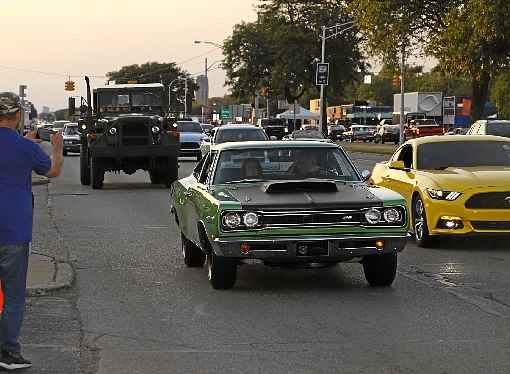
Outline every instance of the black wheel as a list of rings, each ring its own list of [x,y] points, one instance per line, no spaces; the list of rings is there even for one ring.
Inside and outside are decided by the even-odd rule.
[[[104,180],[104,170],[101,166],[97,159],[91,159],[91,164],[90,168],[91,172],[91,178],[92,188],[95,189],[101,189],[103,188]]]
[[[184,260],[185,265],[188,267],[202,267],[206,260],[206,256],[199,247],[196,246],[181,233],[182,252]]]
[[[235,259],[222,257],[217,256],[213,250],[207,255],[208,271],[208,275],[209,281],[211,285],[214,289],[229,289],[233,287],[236,281],[237,271],[237,264]]]
[[[397,253],[391,253],[389,254],[379,254],[366,256],[363,261],[363,266],[365,277],[370,286],[377,287],[387,287],[391,285],[396,277],[397,265]]]
[[[178,171],[177,166],[173,167],[169,167],[171,168],[167,169],[166,174],[162,177],[163,181],[163,182],[167,188],[170,188],[173,182],[177,180],[178,178]]]
[[[81,184],[84,185],[90,185],[91,183],[91,174],[87,150],[82,150],[80,154],[80,176]]]
[[[149,174],[150,178],[152,184],[161,184],[161,177],[158,171],[159,170],[149,170]]]
[[[414,232],[417,245],[424,248],[430,247],[436,244],[436,238],[432,237],[429,232],[426,215],[425,207],[423,202],[420,197],[415,197],[413,201],[413,207],[412,211],[413,225]]]

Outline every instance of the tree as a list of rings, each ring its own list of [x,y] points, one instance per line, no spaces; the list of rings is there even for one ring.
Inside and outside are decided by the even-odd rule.
[[[506,0],[465,0],[462,5],[451,9],[445,18],[445,26],[433,36],[426,50],[438,58],[443,69],[451,74],[464,74],[469,76],[471,80],[472,112],[471,117],[473,121],[482,118],[486,102],[489,95],[490,82],[500,72],[509,66],[510,58],[510,3]]]
[[[510,118],[510,70],[506,70],[499,75],[495,80],[494,85],[492,92],[492,98],[496,105],[498,110],[498,118]]]
[[[350,20],[344,1],[336,0],[318,0],[313,2],[302,0],[287,1],[279,0],[262,0],[257,8],[258,18],[256,22],[238,24],[234,28],[231,37],[227,39],[224,45],[224,64],[227,74],[227,83],[232,89],[233,95],[242,98],[251,98],[263,87],[269,87],[273,96],[289,99],[299,97],[308,92],[316,92],[315,83],[315,62],[321,55],[319,35],[321,26],[330,26]],[[341,93],[354,78],[357,70],[364,67],[357,37],[355,30],[349,30],[336,38],[328,39],[326,61],[330,63],[330,87],[336,94]]]

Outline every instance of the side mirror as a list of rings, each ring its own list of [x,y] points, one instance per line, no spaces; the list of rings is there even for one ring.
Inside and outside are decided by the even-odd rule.
[[[201,140],[207,143],[211,143],[209,142],[211,141],[209,137],[205,137]]]
[[[367,181],[371,176],[371,172],[368,170],[363,170],[361,174],[362,178],[363,181]]]
[[[407,169],[405,166],[404,162],[400,160],[396,161],[390,161],[388,165],[388,166],[390,169],[399,170],[405,170]]]
[[[272,141],[276,141],[277,139],[277,137],[275,136],[270,136],[270,140]]]

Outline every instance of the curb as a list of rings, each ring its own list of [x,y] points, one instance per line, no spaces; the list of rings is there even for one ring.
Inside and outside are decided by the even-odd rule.
[[[52,258],[55,262],[55,274],[54,278],[55,280],[46,284],[28,286],[26,290],[26,294],[30,297],[37,296],[41,296],[45,295],[49,292],[64,289],[70,288],[74,281],[74,271],[71,265],[67,263],[63,262],[56,262],[54,258]]]

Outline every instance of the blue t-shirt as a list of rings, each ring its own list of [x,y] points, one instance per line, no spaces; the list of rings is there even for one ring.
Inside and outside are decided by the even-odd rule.
[[[0,245],[26,244],[32,241],[32,223],[33,217],[31,176],[33,171],[41,175],[47,174],[51,167],[51,160],[38,144],[24,138],[14,131],[7,128],[0,128]]]

